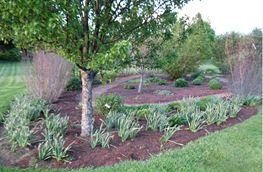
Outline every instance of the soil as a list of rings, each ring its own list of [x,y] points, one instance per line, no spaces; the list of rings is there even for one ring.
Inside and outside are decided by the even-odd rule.
[[[74,92],[67,92],[63,93],[58,101],[53,104],[53,108],[60,110],[61,115],[67,115],[69,118],[69,128],[65,138],[66,142],[66,146],[73,143],[70,153],[70,162],[57,162],[56,160],[42,161],[37,161],[37,149],[38,143],[25,149],[18,150],[19,154],[10,152],[10,146],[3,147],[0,143],[0,164],[8,166],[28,167],[30,166],[48,168],[46,167],[61,168],[73,168],[88,167],[109,166],[125,160],[145,160],[151,157],[151,155],[160,153],[163,150],[179,148],[191,141],[207,135],[212,132],[232,126],[243,121],[256,114],[257,109],[253,107],[243,107],[239,113],[237,118],[230,118],[225,122],[218,126],[216,125],[211,125],[207,126],[195,133],[187,130],[187,126],[185,126],[174,134],[170,141],[163,145],[160,142],[160,137],[164,134],[160,132],[146,131],[145,129],[146,121],[144,120],[139,121],[143,128],[136,137],[135,139],[122,142],[118,136],[117,132],[113,130],[111,144],[109,149],[98,147],[92,149],[87,138],[80,138],[80,125],[81,111],[78,107],[78,100],[75,98],[80,94],[79,90]],[[225,93],[228,92],[225,84],[222,90],[211,90],[207,87],[207,83],[198,87],[190,84],[188,88],[176,88],[172,86],[172,81],[167,82],[170,84],[164,86],[160,86],[153,84],[146,88],[140,96],[136,90],[127,90],[123,88],[123,86],[125,79],[122,79],[123,83],[115,84],[101,92],[96,88],[101,93],[97,95],[113,92],[117,93],[125,97],[124,103],[136,104],[141,103],[153,103],[166,102],[172,100],[177,100],[187,96],[193,96],[198,97],[206,95]],[[153,95],[152,93],[157,90],[169,90],[175,94],[168,96]],[[94,113],[94,124],[95,128],[99,128],[102,119],[104,118]],[[3,126],[0,126],[0,137],[2,137]],[[2,152],[6,153],[3,155],[8,155],[7,157],[3,156]],[[7,154],[9,149],[10,155]]]
[[[111,146],[109,149],[98,147],[94,149],[91,148],[87,139],[81,138],[79,137],[80,133],[80,120],[81,114],[80,110],[75,108],[77,104],[74,97],[77,94],[74,92],[68,92],[63,94],[59,101],[53,106],[61,109],[61,114],[68,114],[70,121],[70,126],[66,136],[66,146],[74,141],[74,143],[70,152],[70,162],[58,162],[54,160],[48,161],[41,161],[34,164],[35,166],[44,168],[48,167],[59,168],[73,168],[88,167],[109,166],[125,160],[147,160],[151,155],[160,153],[163,150],[179,148],[191,141],[195,140],[201,137],[208,135],[209,133],[229,127],[241,122],[256,114],[257,109],[252,107],[243,107],[239,113],[237,118],[230,118],[225,122],[218,126],[214,125],[207,126],[195,133],[188,130],[186,125],[183,129],[175,133],[170,140],[172,141],[162,145],[159,140],[163,133],[160,132],[147,131],[143,128],[139,133],[135,139],[122,142],[118,136],[117,132],[113,132],[113,137],[111,142]],[[36,161],[37,153],[37,147],[30,149],[30,155],[24,157],[15,163],[9,164],[13,166],[24,167],[32,166],[32,162]],[[104,118],[95,114],[95,128],[99,128],[101,121]],[[144,120],[140,120],[141,125],[146,126],[146,121]]]
[[[200,85],[194,85],[189,82],[189,86],[181,88],[173,86],[173,81],[168,81],[168,85],[162,85],[152,84],[148,86],[143,89],[142,93],[137,93],[137,88],[139,84],[136,84],[136,89],[125,89],[124,86],[125,83],[119,84],[118,86],[108,89],[107,93],[105,94],[113,93],[117,94],[123,97],[123,100],[124,104],[129,105],[149,104],[170,102],[182,99],[185,97],[190,97],[188,96],[197,97],[201,97],[209,95],[220,94],[228,94],[230,93],[227,87],[226,83],[222,82],[223,86],[223,88],[219,90],[213,90],[208,87],[208,83],[206,81],[204,84]],[[170,95],[159,95],[155,92],[158,90],[167,90],[171,93],[173,94]]]

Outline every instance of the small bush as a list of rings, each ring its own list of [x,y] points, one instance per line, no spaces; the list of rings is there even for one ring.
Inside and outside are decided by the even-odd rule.
[[[126,84],[125,83],[124,88],[129,90],[136,89],[135,85],[131,84]]]
[[[122,142],[126,141],[128,138],[132,138],[131,139],[135,137],[142,128],[143,127],[140,127],[139,123],[136,122],[138,121],[134,121],[134,119],[130,116],[123,116],[123,117],[118,119],[118,133],[119,137],[121,137]]]
[[[107,116],[110,111],[119,111],[122,107],[123,106],[121,97],[115,94],[108,94],[110,95],[106,95],[98,97],[97,98],[95,102],[95,107],[97,112],[102,115]]]
[[[192,84],[195,85],[199,85],[203,84],[203,83],[205,79],[203,76],[200,75],[192,81]]]
[[[0,60],[9,61],[20,61],[21,59],[21,54],[19,49],[15,48],[12,49],[3,51],[0,51]]]
[[[211,79],[208,84],[209,88],[215,90],[223,88],[222,87],[222,85],[220,81],[218,80],[220,79],[215,78],[213,79]]]
[[[69,91],[81,90],[82,86],[82,83],[80,78],[76,76],[75,76],[71,78],[68,83],[66,87],[66,90]]]
[[[174,86],[177,87],[188,87],[188,80],[187,82],[184,78],[180,78],[178,79],[174,82]]]

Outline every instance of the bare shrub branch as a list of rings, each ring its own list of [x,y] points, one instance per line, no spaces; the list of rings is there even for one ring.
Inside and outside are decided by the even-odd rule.
[[[36,53],[33,58],[32,64],[31,66],[27,68],[27,75],[25,79],[25,81],[29,94],[34,98],[39,98],[51,101],[56,101],[64,89],[68,81],[69,81],[73,65],[63,58],[53,53],[46,53],[43,51],[39,51],[41,52]]]
[[[226,41],[226,45],[225,49],[227,57],[228,62],[230,67],[231,80],[230,81],[230,88],[233,93],[240,96],[257,95],[261,96],[262,92],[262,49],[256,47],[253,39],[249,37],[241,37],[233,39],[228,37]]]

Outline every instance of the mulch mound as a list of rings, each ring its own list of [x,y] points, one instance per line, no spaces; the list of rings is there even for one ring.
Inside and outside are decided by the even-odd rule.
[[[80,120],[81,114],[80,110],[75,108],[78,104],[75,99],[76,92],[68,92],[63,94],[59,101],[54,106],[61,109],[61,113],[69,115],[70,122],[70,126],[66,136],[66,144],[74,143],[70,152],[71,162],[58,162],[54,160],[37,162],[37,167],[69,168],[92,167],[109,166],[125,160],[145,160],[151,157],[151,155],[160,153],[163,150],[179,148],[191,141],[207,135],[211,132],[217,131],[232,126],[245,120],[256,114],[257,109],[252,107],[243,107],[239,113],[237,118],[230,118],[225,122],[218,126],[216,125],[209,125],[195,133],[193,133],[185,127],[181,130],[176,132],[170,140],[175,141],[173,142],[168,142],[163,145],[160,142],[161,132],[146,131],[145,129],[139,132],[135,139],[122,142],[118,136],[117,132],[113,133],[113,138],[111,142],[111,146],[109,149],[98,147],[92,149],[89,144],[88,140],[79,137],[80,133]],[[37,146],[28,150],[33,152],[31,155],[23,158],[13,165],[20,167],[28,167],[37,156]],[[95,128],[99,128],[102,117],[95,114]],[[141,120],[140,123],[145,126],[146,124],[146,120]],[[176,144],[174,142],[182,144],[183,145]]]

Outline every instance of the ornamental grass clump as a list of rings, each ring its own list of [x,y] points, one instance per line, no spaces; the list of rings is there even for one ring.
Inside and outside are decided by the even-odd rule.
[[[205,123],[206,123],[205,114],[205,112],[201,111],[199,110],[201,109],[196,108],[190,115],[186,115],[186,119],[188,124],[189,130],[193,132],[196,132],[203,128]]]
[[[176,131],[180,130],[180,126],[175,126],[177,127],[168,127],[164,129],[164,133],[162,137],[160,139],[161,143],[165,143],[169,141],[169,139],[173,136]]]
[[[135,137],[142,128],[143,127],[140,127],[139,123],[132,118],[134,117],[128,116],[124,116],[118,119],[118,133],[119,137],[121,137],[122,142],[126,141],[129,137],[131,139]]]
[[[240,110],[241,110],[242,102],[241,98],[239,97],[233,97],[229,99],[229,104],[228,109],[229,107],[228,112],[229,110],[229,115],[231,118],[235,118]]]
[[[147,129],[154,130],[152,131],[157,131],[159,128],[159,131],[163,131],[169,124],[168,118],[162,111],[157,108],[153,108],[150,113],[150,114],[145,117],[145,118],[147,122]]]
[[[49,116],[49,110],[46,110],[44,114],[45,118],[44,120],[45,128],[43,133],[42,134],[44,137],[44,142],[39,145],[38,148],[38,156],[39,160],[47,160],[51,158],[53,158],[57,160],[58,161],[67,161],[68,156],[69,158],[68,152],[74,142],[73,142],[67,146],[65,146],[65,142],[64,138],[67,131],[69,118],[67,117],[63,117],[62,118],[60,114],[54,115],[56,114],[50,114]]]
[[[227,120],[228,118],[229,102],[222,99],[220,101],[214,104],[215,103],[212,103],[208,104],[205,113],[206,111],[206,120],[208,125],[213,124],[215,124],[214,123],[218,125]]]
[[[110,147],[110,143],[111,137],[109,132],[106,132],[106,128],[103,128],[103,124],[102,124],[99,129],[94,131],[91,135],[90,140],[90,145],[92,148],[93,149],[97,146],[99,145],[104,148],[108,148]]]
[[[10,110],[7,115],[4,124],[6,135],[12,146],[12,150],[13,150],[17,147],[15,146],[24,147],[30,145],[30,141],[33,136],[34,131],[30,128],[31,122],[39,117],[41,112],[45,110],[47,108],[48,104],[46,101],[42,100],[38,100],[32,99],[28,96],[27,95],[23,95],[15,98],[14,102],[11,105]]]

